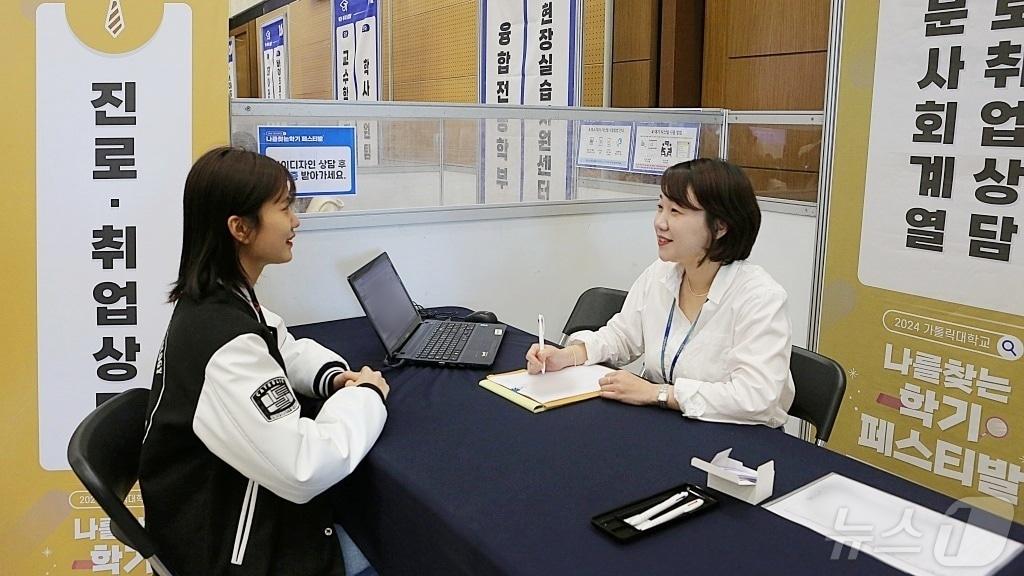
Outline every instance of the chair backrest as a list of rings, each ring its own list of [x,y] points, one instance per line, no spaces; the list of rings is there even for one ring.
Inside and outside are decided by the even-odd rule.
[[[68,448],[68,459],[73,470],[83,484],[110,518],[112,532],[120,541],[136,550],[146,558],[152,557],[157,551],[156,543],[124,503],[124,499],[137,481],[149,391],[141,388],[128,390],[111,398],[92,411],[79,425],[72,436]]]
[[[809,422],[815,426],[817,443],[822,444],[828,441],[842,402],[846,387],[846,375],[842,367],[832,359],[797,346],[793,346],[790,367],[795,386],[795,397],[789,414]]]
[[[581,330],[595,330],[604,326],[610,318],[620,311],[628,292],[615,289],[600,287],[594,287],[583,292],[578,299],[563,329],[563,334],[568,335]]]

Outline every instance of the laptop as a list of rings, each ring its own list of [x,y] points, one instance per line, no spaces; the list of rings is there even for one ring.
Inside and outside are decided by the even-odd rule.
[[[508,326],[498,323],[475,323],[450,320],[425,320],[421,318],[386,251],[347,277],[348,281],[366,315],[387,352],[389,361],[401,359],[417,362],[459,366],[486,367],[492,364]]]

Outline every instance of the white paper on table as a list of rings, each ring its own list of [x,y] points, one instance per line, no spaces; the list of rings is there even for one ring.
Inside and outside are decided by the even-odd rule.
[[[997,571],[1021,551],[1022,545],[1001,535],[932,510],[835,473],[831,473],[764,506],[773,513],[809,528],[831,539],[869,554],[889,565],[914,575],[988,575]],[[1009,520],[1003,520],[1005,529],[1009,529]],[[841,552],[839,559],[847,558]]]
[[[739,481],[738,485],[755,485],[758,477],[758,472],[744,465],[740,462],[734,459],[730,458],[731,448],[718,453],[712,460],[711,464],[736,475]]]
[[[541,403],[545,403],[588,393],[599,391],[598,380],[606,374],[614,370],[600,365],[578,366],[544,374],[531,375],[524,371],[490,376],[487,378],[522,395]]]

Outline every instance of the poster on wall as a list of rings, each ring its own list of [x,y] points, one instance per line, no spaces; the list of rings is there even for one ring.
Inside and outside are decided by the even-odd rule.
[[[372,0],[336,0],[332,3],[334,30],[335,98],[342,101],[378,101],[380,85],[379,66],[379,29],[377,1]],[[370,120],[362,120],[357,123],[357,144],[358,164],[362,166],[374,166],[378,164],[378,122]]]
[[[695,159],[698,151],[699,125],[675,125],[655,123],[637,123],[634,132],[634,140],[632,144],[630,165],[633,172],[661,175],[668,168],[678,163]]]
[[[580,122],[579,127],[579,141],[576,162],[577,166],[624,171],[629,170],[630,160],[630,152],[632,144],[633,123],[597,122]]]
[[[288,55],[286,39],[286,20],[283,16],[261,26],[262,54],[262,77],[263,97],[269,99],[287,99],[289,82],[288,71]]]
[[[1004,517],[1024,521],[1020,490],[1024,475],[1020,446],[1024,432],[1024,398],[1016,389],[1024,380],[1024,303],[1019,294],[1024,282],[1024,248],[1019,229],[1024,218],[1021,181],[1024,144],[1024,86],[1020,63],[1020,40],[1024,34],[1024,9],[1007,1],[985,0],[915,3],[874,0],[845,13],[835,150],[867,150],[866,154],[836,154],[831,197],[819,350],[841,363],[848,375],[847,395],[828,446],[956,498],[967,498]]]
[[[27,10],[8,10],[8,48],[19,55],[6,69],[10,108],[28,112],[8,117],[8,129],[26,136],[4,153],[11,160],[10,185],[19,192],[9,198],[5,241],[20,248],[4,267],[13,280],[0,297],[10,330],[4,335],[0,362],[12,384],[4,393],[15,414],[6,421],[5,475],[0,480],[2,492],[11,496],[0,510],[0,574],[152,573],[143,557],[114,538],[108,517],[69,470],[66,453],[72,431],[99,404],[127,389],[150,387],[155,360],[172,308],[166,301],[168,288],[177,275],[181,233],[181,194],[188,171],[195,156],[226,141],[227,95],[223,82],[227,21],[225,1],[130,2],[115,0],[99,2],[46,2]],[[140,518],[145,515],[138,492],[131,492],[126,503]],[[211,81],[195,85],[192,78],[207,78]]]
[[[354,127],[346,126],[327,127],[323,126],[258,126],[259,152],[280,162],[292,175],[295,181],[297,196],[354,195],[356,191],[355,165],[353,160],[356,137]]]

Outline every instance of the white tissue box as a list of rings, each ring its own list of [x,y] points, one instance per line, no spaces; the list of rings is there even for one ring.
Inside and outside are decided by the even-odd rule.
[[[691,461],[691,465],[708,473],[707,487],[756,505],[772,496],[774,481],[774,460],[761,464],[755,471],[743,465],[743,463],[730,458],[731,448],[719,452],[710,463],[695,457]],[[749,478],[756,473],[756,479]]]

